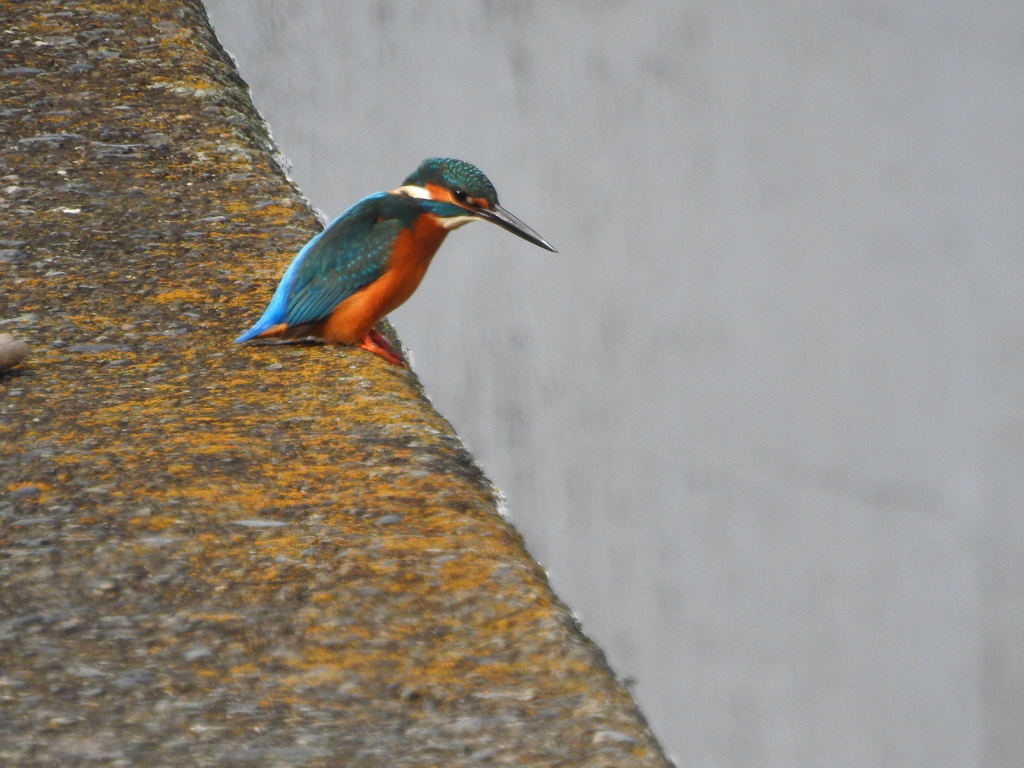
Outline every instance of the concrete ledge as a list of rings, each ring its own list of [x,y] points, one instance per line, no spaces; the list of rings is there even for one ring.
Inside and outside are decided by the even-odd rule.
[[[302,197],[285,179],[245,88],[210,31],[200,4],[186,0],[107,0],[103,2],[6,2],[0,44],[0,249],[0,329],[30,344],[30,358],[0,375],[0,761],[5,765],[213,766],[428,765],[664,766],[668,764],[631,700],[497,511],[492,488],[448,425],[425,401],[415,376],[360,350],[310,346],[236,347],[230,340],[260,313],[284,265],[318,226]]]

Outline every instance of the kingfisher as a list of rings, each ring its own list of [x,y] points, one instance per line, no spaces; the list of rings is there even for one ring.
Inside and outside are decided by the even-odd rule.
[[[493,185],[479,169],[468,162],[447,158],[426,159],[396,190],[372,194],[353,204],[303,247],[286,270],[264,314],[255,325],[236,339],[236,344],[254,339],[316,337],[328,343],[353,345],[377,354],[396,365],[406,366],[404,359],[374,327],[378,321],[406,301],[419,285],[431,261],[448,232],[476,220],[489,221],[544,249],[556,252],[542,237],[500,205]]]

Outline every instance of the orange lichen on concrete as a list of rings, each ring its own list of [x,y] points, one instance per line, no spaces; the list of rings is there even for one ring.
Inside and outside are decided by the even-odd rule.
[[[295,215],[296,211],[288,207],[280,205],[268,205],[254,212],[255,214],[263,217],[270,218],[273,224],[280,225],[286,223],[288,219]]]
[[[0,49],[1,176],[19,190],[0,199],[4,259],[0,265],[0,322],[31,345],[31,359],[0,376],[0,658],[4,658],[4,717],[0,719],[0,763],[218,765],[244,760],[258,765],[480,765],[667,766],[634,704],[496,509],[495,492],[445,420],[426,402],[414,374],[357,349],[300,343],[238,346],[231,341],[258,317],[287,263],[319,226],[304,200],[278,169],[261,120],[195,0],[114,0],[56,5],[31,1],[3,6],[10,40],[58,39]]]
[[[200,291],[184,289],[174,289],[151,296],[151,300],[163,303],[178,302],[184,301],[189,302],[205,303],[210,298]]]

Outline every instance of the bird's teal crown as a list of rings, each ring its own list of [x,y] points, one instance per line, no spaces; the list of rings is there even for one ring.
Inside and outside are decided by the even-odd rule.
[[[417,169],[403,182],[403,186],[413,185],[423,187],[429,184],[434,184],[449,190],[460,189],[472,198],[483,198],[493,205],[498,202],[496,191],[488,178],[476,166],[460,160],[448,158],[431,158],[423,161]]]

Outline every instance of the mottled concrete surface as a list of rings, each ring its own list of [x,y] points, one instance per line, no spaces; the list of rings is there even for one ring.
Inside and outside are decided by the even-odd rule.
[[[272,160],[272,148],[237,76],[208,29],[201,6],[190,1],[3,2],[0,37],[0,330],[28,343],[29,358],[0,375],[0,762],[10,766],[431,765],[667,766],[634,704],[498,513],[492,488],[443,418],[428,405],[414,376],[362,351],[307,345],[239,347],[229,342],[260,313],[283,267],[318,225],[312,213]]]

